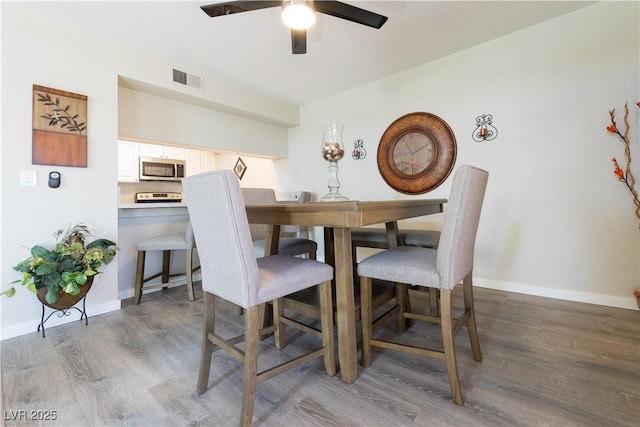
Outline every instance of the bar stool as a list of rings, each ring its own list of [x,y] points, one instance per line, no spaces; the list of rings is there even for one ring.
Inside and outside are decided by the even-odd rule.
[[[469,165],[459,166],[453,179],[448,207],[445,213],[439,249],[401,246],[380,252],[362,261],[358,266],[358,272],[361,278],[361,316],[362,338],[361,365],[366,368],[372,362],[371,347],[379,347],[388,350],[405,352],[414,355],[435,358],[445,361],[453,402],[462,406],[463,400],[458,372],[454,338],[463,326],[467,328],[473,359],[480,362],[482,358],[476,324],[473,297],[473,264],[475,243],[489,172]],[[407,310],[401,299],[396,298],[396,304],[403,318],[440,323],[442,340],[440,346],[434,348],[424,342],[420,344],[412,340],[411,345],[372,334],[373,323],[371,302],[373,279],[414,286],[436,288],[440,290],[441,316],[420,315]],[[458,317],[454,317],[452,299],[453,289],[462,281],[464,310]]]
[[[185,233],[155,236],[138,243],[137,248],[137,262],[135,284],[134,302],[137,306],[140,302],[143,290],[158,288],[166,289],[171,285],[181,285],[186,284],[188,289],[189,300],[194,302],[193,273],[199,270],[199,266],[193,268],[193,251],[196,247],[191,224],[189,221]],[[147,251],[163,251],[162,271],[152,275],[145,277],[145,260]],[[170,273],[171,251],[186,251],[186,273]],[[161,276],[161,283],[146,285],[144,284]],[[185,276],[175,281],[170,279],[179,276]]]
[[[208,387],[213,351],[224,350],[243,364],[244,371],[240,425],[249,427],[252,423],[257,385],[262,382],[299,366],[317,357],[322,357],[326,373],[331,376],[336,374],[334,331],[331,296],[332,267],[317,261],[290,256],[276,255],[256,258],[244,203],[238,179],[231,170],[218,170],[185,178],[182,182],[187,199],[189,213],[199,240],[203,278],[202,283],[204,307],[203,340],[196,393],[201,394],[207,391]],[[315,349],[301,354],[297,351],[295,357],[275,365],[267,360],[261,361],[271,366],[258,365],[260,335],[274,332],[276,345],[281,341],[279,337],[284,335],[283,307],[282,300],[285,295],[319,285],[321,298],[321,345]],[[244,334],[233,338],[223,334],[216,325],[215,306],[216,295],[245,309],[244,324]],[[265,329],[259,327],[259,307],[274,300],[274,325]],[[237,371],[220,358],[217,370],[227,370],[217,375],[216,384],[221,385],[220,378],[241,377]],[[295,381],[291,386],[291,393],[296,393],[296,378],[305,382],[304,371],[299,371],[283,382]],[[216,393],[231,393],[223,389]],[[236,347],[244,340],[244,347]]]

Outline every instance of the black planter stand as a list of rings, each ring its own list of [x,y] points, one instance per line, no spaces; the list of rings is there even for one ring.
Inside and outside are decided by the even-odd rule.
[[[57,314],[58,318],[66,317],[71,315],[71,310],[74,309],[81,313],[81,316],[79,320],[85,319],[85,326],[88,325],[88,316],[86,312],[86,293],[82,300],[82,309],[75,306],[70,307],[61,309],[52,309],[55,311],[51,312],[45,319],[45,304],[42,304],[42,312],[41,321],[38,327],[37,331],[41,331],[39,330],[42,329],[42,337],[45,338],[45,329],[44,325],[49,319],[52,315]]]

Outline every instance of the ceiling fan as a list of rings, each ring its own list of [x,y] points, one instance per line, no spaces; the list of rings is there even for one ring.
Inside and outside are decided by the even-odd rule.
[[[306,54],[307,29],[316,21],[314,11],[378,29],[387,21],[387,17],[339,1],[305,0],[253,1],[241,1],[231,1],[204,6],[200,8],[211,17],[215,17],[273,7],[282,6],[283,10],[283,20],[291,29],[292,54]]]

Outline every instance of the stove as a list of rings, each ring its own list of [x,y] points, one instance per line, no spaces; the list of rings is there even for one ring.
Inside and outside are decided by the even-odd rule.
[[[135,196],[135,203],[181,203],[183,197],[182,193],[178,192],[138,192]]]

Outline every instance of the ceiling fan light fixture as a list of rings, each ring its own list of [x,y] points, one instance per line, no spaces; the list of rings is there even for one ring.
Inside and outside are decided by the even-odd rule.
[[[293,29],[301,30],[305,30],[311,27],[315,21],[315,14],[309,2],[302,0],[285,0],[283,3],[282,19],[287,26]]]

